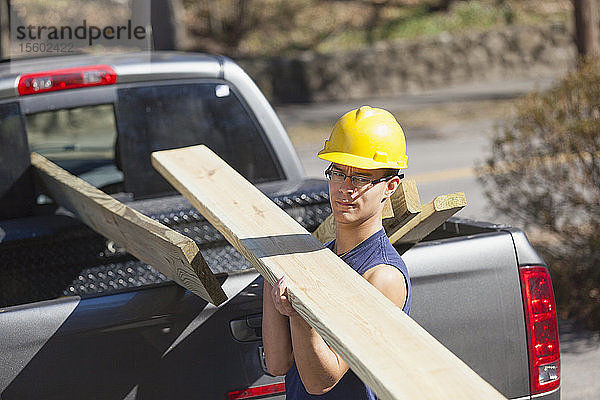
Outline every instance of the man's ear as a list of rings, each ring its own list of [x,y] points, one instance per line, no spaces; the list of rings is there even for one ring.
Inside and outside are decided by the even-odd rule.
[[[393,195],[393,194],[398,188],[400,184],[401,180],[398,176],[396,176],[385,182],[387,183],[386,184],[384,192],[384,197],[383,197],[381,202],[383,203],[389,198]]]
[[[391,197],[393,193],[397,190],[400,184],[401,180],[398,176],[395,176],[386,182],[385,195],[387,197]]]

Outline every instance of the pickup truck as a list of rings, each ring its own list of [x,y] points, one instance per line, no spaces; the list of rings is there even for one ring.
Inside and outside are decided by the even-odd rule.
[[[262,277],[211,225],[150,166],[151,151],[205,143],[311,232],[330,214],[326,181],[306,178],[299,160],[282,125],[266,99],[245,72],[229,58],[203,54],[156,52],[135,54],[71,56],[10,61],[0,67],[0,399],[223,399],[284,398],[283,377],[271,376],[265,367],[261,339]],[[502,393],[510,399],[560,399],[560,363],[554,299],[547,269],[521,230],[453,217],[416,245],[399,248],[411,274],[413,293],[411,317]],[[37,180],[29,159],[34,150],[126,204],[195,240],[230,300],[216,307],[167,279],[164,275],[131,256],[115,243],[93,232],[50,198]]]

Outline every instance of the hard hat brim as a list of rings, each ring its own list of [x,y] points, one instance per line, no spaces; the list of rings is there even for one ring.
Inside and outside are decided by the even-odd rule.
[[[335,152],[323,150],[317,154],[319,158],[330,162],[342,165],[363,169],[379,169],[383,168],[396,169],[403,169],[407,168],[407,160],[397,162],[378,162],[372,159],[343,152]]]

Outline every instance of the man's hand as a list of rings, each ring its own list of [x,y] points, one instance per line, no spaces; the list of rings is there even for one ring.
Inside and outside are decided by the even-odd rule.
[[[297,313],[290,302],[288,297],[287,290],[287,286],[286,282],[285,277],[281,277],[273,287],[272,291],[271,291],[273,303],[276,310],[281,314],[290,317],[296,316]]]
[[[296,363],[300,377],[307,391],[311,394],[321,395],[332,389],[348,370],[348,365],[327,344],[315,330],[293,308],[288,296],[286,280],[284,276],[273,285],[269,299],[273,304],[273,308],[288,322],[286,333],[292,336],[285,336],[292,340],[288,345],[290,350],[281,352],[290,356],[287,364],[282,361],[281,366],[277,371],[287,373],[294,360]],[[271,356],[273,360],[281,358],[277,353]],[[263,326],[266,319],[263,318]],[[263,339],[265,331],[263,328]]]

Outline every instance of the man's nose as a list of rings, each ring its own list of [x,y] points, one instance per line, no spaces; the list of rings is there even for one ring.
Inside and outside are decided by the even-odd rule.
[[[350,176],[345,176],[343,183],[340,185],[340,189],[344,191],[354,191],[355,189]]]

